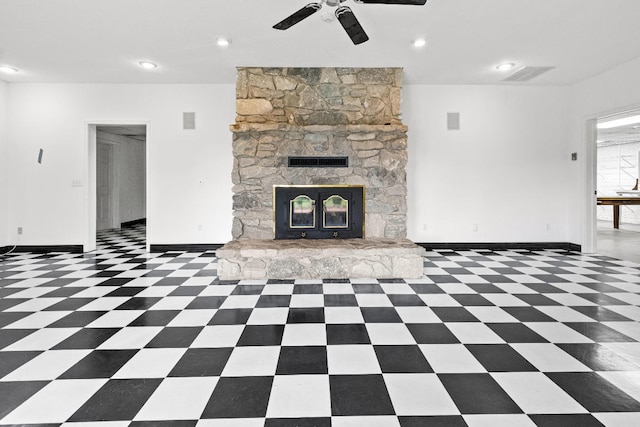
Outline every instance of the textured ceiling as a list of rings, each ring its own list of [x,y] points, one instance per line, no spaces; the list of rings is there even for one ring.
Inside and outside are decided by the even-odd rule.
[[[338,22],[324,23],[318,13],[286,31],[273,30],[271,26],[306,4],[305,0],[0,0],[0,63],[20,68],[20,73],[0,77],[10,82],[132,83],[233,83],[236,66],[404,66],[406,83],[445,84],[499,84],[506,74],[495,71],[494,66],[503,61],[515,62],[518,66],[556,66],[553,70],[527,83],[507,84],[572,84],[633,59],[640,57],[640,0],[428,0],[426,6],[375,5],[357,4],[350,0],[345,3],[351,7],[370,37],[367,43],[354,47]],[[220,34],[232,38],[233,44],[224,50],[216,46],[215,40]],[[159,63],[159,67],[151,72],[140,69],[136,64],[144,59]],[[429,40],[427,48],[415,49],[410,42],[421,35]]]

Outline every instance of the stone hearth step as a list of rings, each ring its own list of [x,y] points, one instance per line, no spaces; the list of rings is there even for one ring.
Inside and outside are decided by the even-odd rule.
[[[320,239],[270,240],[248,239],[231,241],[215,252],[218,259],[218,275],[221,280],[260,279],[330,279],[353,278],[420,278],[423,274],[423,265],[426,249],[406,239],[367,238],[369,239]]]

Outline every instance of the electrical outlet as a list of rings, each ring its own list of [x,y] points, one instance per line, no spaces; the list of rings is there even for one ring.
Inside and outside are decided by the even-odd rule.
[[[477,232],[478,230],[478,224],[473,224],[473,228],[472,226],[474,232]]]
[[[18,227],[17,229],[17,233],[18,235],[22,235],[23,233],[23,227]]]

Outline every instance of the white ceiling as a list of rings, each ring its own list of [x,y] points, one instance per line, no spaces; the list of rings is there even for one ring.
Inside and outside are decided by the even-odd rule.
[[[10,82],[163,83],[234,83],[236,66],[404,66],[407,83],[448,84],[497,84],[507,75],[495,71],[494,66],[503,61],[515,62],[519,66],[556,66],[553,70],[527,84],[572,84],[640,56],[640,0],[428,0],[426,6],[365,5],[347,1],[370,37],[370,41],[358,46],[352,44],[338,22],[324,23],[318,13],[286,31],[273,30],[271,26],[312,0],[0,0],[0,63],[20,68],[20,73],[0,77]],[[135,65],[141,60],[150,60],[161,65],[155,71],[145,71]],[[224,50],[216,46],[215,40],[221,34],[233,39],[232,45]],[[430,39],[427,48],[416,49],[409,43],[421,35]]]

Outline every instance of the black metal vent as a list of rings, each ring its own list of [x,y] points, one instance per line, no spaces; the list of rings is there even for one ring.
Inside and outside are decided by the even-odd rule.
[[[321,157],[317,156],[311,157],[303,157],[289,156],[288,159],[288,167],[314,167],[318,168],[327,167],[340,167],[345,168],[349,166],[348,157]]]

